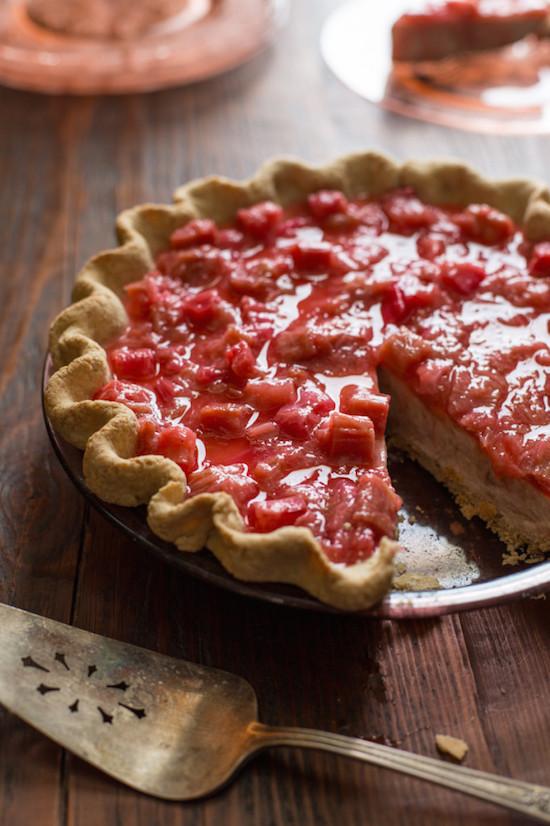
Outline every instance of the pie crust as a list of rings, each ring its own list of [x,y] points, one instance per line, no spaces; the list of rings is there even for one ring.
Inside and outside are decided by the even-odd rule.
[[[154,256],[167,247],[170,233],[192,218],[209,217],[220,223],[231,221],[239,209],[267,199],[285,206],[305,199],[309,193],[326,188],[342,190],[349,198],[361,195],[377,196],[397,187],[412,186],[423,200],[433,204],[464,206],[473,203],[486,203],[508,214],[522,229],[529,241],[550,239],[550,191],[540,184],[522,178],[491,182],[463,163],[452,161],[398,163],[374,151],[348,155],[318,169],[287,158],[268,162],[250,179],[242,183],[214,176],[189,183],[176,191],[173,205],[144,204],[123,212],[116,221],[120,247],[101,252],[88,261],[76,278],[72,303],[51,325],[49,346],[54,368],[45,393],[46,411],[54,427],[65,440],[84,451],[83,470],[87,486],[102,500],[126,506],[148,505],[148,524],[155,534],[186,552],[209,548],[231,574],[246,581],[277,581],[297,585],[322,601],[342,610],[367,610],[390,589],[397,543],[384,537],[371,558],[348,567],[331,563],[308,528],[288,526],[266,534],[248,533],[231,495],[221,492],[185,497],[185,475],[172,460],[156,455],[136,456],[138,422],[133,412],[118,402],[92,401],[93,394],[109,380],[110,372],[104,347],[126,326],[127,318],[121,299],[125,284],[137,280],[153,267]]]

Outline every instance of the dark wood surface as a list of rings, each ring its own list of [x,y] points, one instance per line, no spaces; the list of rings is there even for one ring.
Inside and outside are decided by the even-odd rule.
[[[432,756],[437,731],[461,736],[471,744],[467,764],[550,785],[549,600],[529,600],[507,607],[429,621],[396,624],[354,618],[301,614],[247,601],[192,580],[138,548],[86,507],[59,467],[48,443],[40,412],[40,374],[50,319],[68,302],[74,273],[90,254],[113,243],[113,218],[120,209],[144,200],[167,200],[178,183],[213,172],[239,177],[250,174],[265,157],[285,153],[320,162],[352,149],[375,147],[402,157],[460,156],[492,175],[525,174],[548,179],[549,138],[502,138],[456,132],[398,118],[370,106],[342,87],[323,65],[317,48],[320,25],[333,2],[296,0],[289,27],[279,36],[276,49],[225,77],[185,89],[113,99],[50,98],[0,89],[0,600],[110,636],[239,673],[250,680],[258,692],[262,716],[266,722],[306,725],[384,741]],[[171,805],[138,795],[79,762],[6,713],[0,712],[0,823],[4,826],[218,826],[283,826],[435,824],[520,824],[524,819],[415,781],[326,755],[282,751],[258,758],[225,792],[204,802]]]

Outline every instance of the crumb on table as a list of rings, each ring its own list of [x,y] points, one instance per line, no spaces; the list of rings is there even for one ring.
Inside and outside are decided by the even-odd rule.
[[[462,762],[468,752],[469,748],[466,742],[462,739],[447,735],[437,734],[435,738],[436,747],[440,753],[449,756],[458,762]]]

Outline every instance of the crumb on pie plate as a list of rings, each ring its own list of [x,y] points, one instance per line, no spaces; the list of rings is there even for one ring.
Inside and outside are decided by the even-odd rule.
[[[173,206],[143,205],[122,213],[117,224],[121,247],[95,255],[77,276],[72,305],[60,314],[51,327],[50,348],[55,370],[44,395],[49,419],[63,438],[84,451],[83,469],[88,488],[105,501],[128,506],[147,504],[150,529],[185,552],[208,547],[228,571],[242,580],[290,582],[340,610],[366,610],[391,588],[399,498],[386,469],[385,431],[452,491],[466,516],[480,515],[511,549],[523,546],[536,553],[550,550],[550,202],[546,188],[522,179],[489,183],[465,165],[453,162],[399,164],[377,153],[362,153],[317,169],[289,160],[270,162],[245,184],[212,177],[178,189]]]

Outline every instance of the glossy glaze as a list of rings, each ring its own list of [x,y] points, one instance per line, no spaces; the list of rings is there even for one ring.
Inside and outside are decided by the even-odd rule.
[[[188,473],[189,494],[222,489],[232,494],[250,528],[264,532],[288,523],[310,527],[334,562],[352,563],[369,555],[382,535],[393,534],[400,500],[391,487],[385,464],[384,430],[389,400],[377,391],[376,366],[381,362],[405,379],[430,406],[468,429],[490,456],[499,474],[524,477],[547,490],[550,443],[548,322],[550,318],[550,272],[544,244],[532,251],[510,219],[483,205],[458,212],[422,204],[410,190],[392,192],[378,202],[359,199],[349,203],[341,193],[323,192],[310,196],[309,203],[284,212],[272,203],[240,211],[235,227],[218,228],[208,220],[193,222],[173,233],[170,250],[158,256],[157,269],[127,288],[128,328],[108,350],[115,379],[95,396],[124,401],[140,418],[140,451],[169,455]]]

